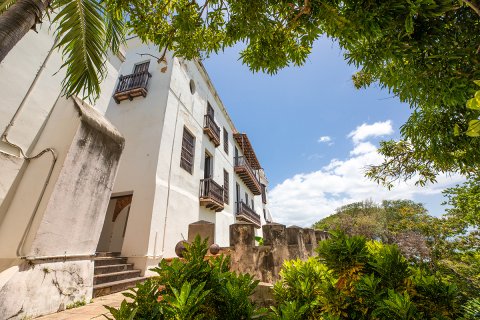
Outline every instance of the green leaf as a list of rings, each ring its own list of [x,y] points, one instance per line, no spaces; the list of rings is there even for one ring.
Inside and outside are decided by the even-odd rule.
[[[480,105],[477,100],[476,98],[472,98],[468,100],[466,105],[467,107],[468,108],[474,110],[480,110]]]
[[[405,27],[407,34],[409,34],[413,33],[414,29],[413,24],[413,19],[412,15],[410,15],[406,18],[405,23]]]
[[[460,135],[460,131],[459,126],[460,125],[456,124],[454,126],[454,136],[458,136]]]
[[[475,80],[473,81],[476,85],[480,86],[480,80]]]
[[[4,12],[18,0],[0,0],[0,14],[2,14]]]
[[[470,121],[469,122],[469,126],[467,131],[466,134],[471,137],[479,137],[480,135],[480,120],[472,120]]]

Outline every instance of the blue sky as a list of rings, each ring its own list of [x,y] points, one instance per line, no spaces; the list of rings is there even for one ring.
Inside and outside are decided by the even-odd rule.
[[[390,192],[363,178],[363,169],[366,164],[378,163],[381,159],[374,149],[382,139],[399,138],[399,127],[406,121],[410,112],[408,105],[401,103],[387,91],[376,86],[361,90],[355,89],[350,79],[356,68],[347,65],[338,46],[328,38],[318,40],[308,61],[304,66],[286,68],[273,75],[252,72],[238,60],[240,47],[231,48],[221,54],[211,57],[204,62],[211,78],[239,131],[247,133],[258,157],[268,176],[270,193],[270,206],[273,216],[278,222],[306,226],[333,212],[336,207],[354,201],[369,199],[377,201],[383,199],[406,198],[424,203],[433,214],[438,215],[442,212],[440,190],[444,187],[461,180],[458,176],[441,178],[438,185],[422,189],[403,183]]]

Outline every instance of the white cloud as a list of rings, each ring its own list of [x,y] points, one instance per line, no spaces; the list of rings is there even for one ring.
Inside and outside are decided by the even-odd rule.
[[[365,123],[357,127],[356,129],[349,133],[348,137],[352,139],[355,144],[359,143],[365,140],[370,137],[377,137],[382,136],[389,135],[393,133],[392,123],[391,120],[389,120],[382,122],[378,122],[371,124],[367,124]]]
[[[319,143],[327,143],[332,141],[330,140],[332,140],[330,136],[321,136],[318,140]]]
[[[376,201],[392,199],[414,199],[414,197],[440,194],[445,187],[461,182],[463,178],[457,175],[448,177],[444,176],[439,177],[437,184],[424,187],[416,187],[413,182],[408,183],[402,182],[390,191],[364,177],[365,166],[379,164],[384,160],[381,155],[377,153],[376,148],[371,142],[360,142],[369,137],[393,133],[390,120],[369,125],[364,124],[352,132],[351,136],[356,142],[348,157],[342,160],[332,159],[329,164],[319,170],[307,173],[299,173],[275,186],[269,193],[270,203],[270,209],[276,222],[290,225],[309,226],[316,221],[333,213],[336,208],[349,203],[369,199]]]
[[[350,155],[355,156],[357,156],[363,154],[367,154],[371,152],[375,152],[377,149],[377,147],[371,143],[369,142],[361,142],[355,146],[353,150],[350,151]]]

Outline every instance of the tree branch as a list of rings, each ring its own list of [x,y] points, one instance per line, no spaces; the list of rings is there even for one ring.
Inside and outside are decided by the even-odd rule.
[[[480,5],[479,5],[475,3],[471,0],[462,0],[463,4],[464,3],[472,9],[476,14],[480,16]]]

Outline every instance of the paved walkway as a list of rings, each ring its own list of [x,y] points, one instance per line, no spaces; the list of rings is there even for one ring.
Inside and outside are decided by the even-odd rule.
[[[71,309],[41,317],[34,319],[37,320],[86,320],[94,319],[98,320],[102,319],[106,319],[103,315],[110,315],[109,311],[103,306],[106,305],[113,307],[118,307],[125,298],[121,293],[116,293],[111,295],[103,296],[98,298],[94,298],[92,303],[86,305],[81,307]]]

